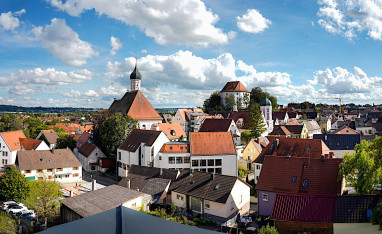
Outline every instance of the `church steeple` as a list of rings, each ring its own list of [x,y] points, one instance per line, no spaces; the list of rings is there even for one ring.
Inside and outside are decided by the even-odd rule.
[[[133,71],[130,76],[131,84],[131,91],[133,91],[140,90],[141,86],[141,79],[142,77],[140,73],[137,68],[137,59],[136,57],[136,62],[135,67]]]

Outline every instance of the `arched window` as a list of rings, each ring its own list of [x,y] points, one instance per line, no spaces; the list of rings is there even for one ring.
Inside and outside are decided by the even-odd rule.
[[[244,119],[243,118],[239,118],[236,123],[236,124],[239,129],[243,129],[242,128],[244,124]]]

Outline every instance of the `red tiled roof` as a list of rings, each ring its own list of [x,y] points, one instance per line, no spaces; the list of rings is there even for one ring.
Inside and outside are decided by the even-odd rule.
[[[226,84],[220,92],[244,92],[249,93],[249,92],[243,84],[239,81],[230,81],[232,82],[227,82]]]
[[[190,132],[191,151],[191,155],[232,155],[236,154],[236,152],[233,141],[231,132]]]
[[[97,146],[91,143],[87,142],[85,142],[85,144],[84,142],[80,148],[79,148],[78,152],[82,154],[83,156],[88,157],[97,147]]]
[[[286,128],[287,127],[282,125],[280,126],[281,125],[276,125],[271,133],[268,134],[271,136],[284,136],[291,135],[291,132]]]
[[[55,132],[55,131],[51,129],[49,130],[41,130],[41,133],[45,134],[46,133],[51,133]]]
[[[165,153],[189,153],[190,151],[190,144],[185,142],[183,143],[165,143],[160,150],[160,152]]]
[[[268,137],[270,142],[267,146],[256,159],[254,163],[262,163],[266,155],[279,156],[285,156],[289,155],[295,157],[305,157],[316,158],[320,159],[322,154],[325,154],[325,157],[329,157],[331,151],[321,139],[310,139],[296,138],[274,137]],[[278,146],[276,139],[278,139]]]
[[[30,139],[24,138],[20,138],[20,144],[24,150],[34,150],[41,144],[42,140]]]
[[[173,123],[160,123],[156,125],[159,127],[159,131],[163,131],[170,140],[173,139],[177,139],[181,137],[182,135],[185,139],[187,136],[180,124],[181,123],[175,122]]]
[[[83,134],[81,135],[77,135],[80,137],[77,139],[77,143],[78,147],[81,147],[82,144],[88,141],[88,140],[91,135],[89,132],[83,132]]]
[[[158,137],[160,135],[161,131],[146,130],[138,129],[133,129],[124,141],[119,148],[120,149],[132,152],[135,152],[141,144],[141,143],[145,143],[148,146],[152,146],[152,145]]]
[[[200,132],[228,132],[231,124],[233,120],[231,119],[205,119],[199,131]]]
[[[11,151],[19,150],[21,147],[19,139],[22,138],[26,138],[24,134],[21,130],[15,130],[17,131],[1,132],[1,134],[7,144],[10,148]]]
[[[243,119],[243,123],[244,123],[243,127],[240,129],[246,129],[248,128],[248,124],[249,114],[252,112],[250,111],[231,111],[228,117],[229,119],[233,119],[236,124],[239,119]]]
[[[322,163],[321,159],[310,158],[286,157],[280,157],[266,156],[264,161],[256,188],[258,190],[269,191],[278,193],[293,194],[327,195],[337,195],[341,193],[341,186],[342,182],[337,180],[338,179],[339,165],[342,161],[342,159],[325,159]],[[304,180],[308,180],[308,186],[303,186]],[[293,177],[297,177],[294,183],[293,181]]]
[[[127,114],[133,118],[137,120],[142,119],[150,119],[161,120],[162,118],[152,106],[142,93],[138,90],[139,91],[134,91],[128,92],[119,100],[115,100],[110,107],[109,110],[111,113],[122,112],[123,114]]]
[[[333,223],[334,217],[334,213],[336,196],[317,196],[299,195],[277,194],[276,199],[273,206],[272,212],[271,219],[293,221],[304,222],[327,223]]]
[[[69,135],[72,137],[74,141],[78,141],[78,140],[81,136],[82,135],[73,134]]]

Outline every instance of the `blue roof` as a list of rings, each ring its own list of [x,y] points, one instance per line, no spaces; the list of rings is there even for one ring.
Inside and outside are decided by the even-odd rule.
[[[330,150],[354,150],[355,145],[360,143],[360,135],[358,134],[314,134],[312,139],[320,139],[327,145]]]

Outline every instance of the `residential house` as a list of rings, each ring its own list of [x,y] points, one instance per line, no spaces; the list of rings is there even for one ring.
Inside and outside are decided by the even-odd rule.
[[[183,130],[179,123],[175,122],[177,123],[166,123],[154,124],[152,128],[152,130],[160,131],[164,132],[164,133],[170,141],[178,141],[182,140],[186,141],[187,139],[187,135]]]
[[[160,150],[165,142],[169,142],[169,140],[163,132],[151,130],[133,129],[117,150],[118,176],[124,177],[127,170],[130,165],[136,165],[157,167],[159,163],[159,159],[158,154]]]
[[[1,158],[0,167],[3,167],[7,165],[11,165],[15,164],[17,153],[21,148],[20,139],[22,138],[26,138],[24,134],[21,130],[16,130],[18,131],[1,132],[0,135],[0,150]]]
[[[241,144],[241,134],[235,123],[232,119],[205,119],[199,131],[200,132],[231,132],[234,140],[235,145],[237,146]]]
[[[275,121],[275,125],[283,125],[287,123],[288,123],[289,119],[288,113],[286,112],[279,111],[277,112],[273,112],[273,120]]]
[[[250,93],[243,84],[239,81],[231,81],[226,83],[226,84],[220,92],[219,95],[221,99],[221,102],[224,107],[227,107],[226,99],[232,95],[234,96],[235,102],[239,107],[244,108],[248,107],[250,99]]]
[[[77,157],[82,164],[83,169],[88,172],[96,171],[100,171],[105,172],[107,168],[103,168],[101,164],[100,166],[100,161],[101,161],[106,159],[106,155],[102,152],[100,148],[94,144],[88,142],[84,142],[78,150],[78,154]],[[112,166],[115,166],[115,162],[113,159],[114,163],[113,162]]]
[[[72,197],[63,200],[60,210],[60,216],[62,223],[69,222],[88,217],[114,208],[120,205],[125,207],[134,209],[139,210],[141,206],[144,206],[144,210],[147,210],[147,206],[149,199],[150,201],[151,196],[135,190],[130,189],[117,185],[111,185],[106,187]]]
[[[334,154],[325,144],[322,140],[318,139],[287,138],[279,137],[268,137],[269,141],[270,141],[266,148],[262,150],[260,154],[254,161],[255,171],[254,169],[255,179],[255,183],[257,184],[260,177],[260,173],[262,169],[265,157],[268,156],[283,156],[288,155],[292,157],[316,158],[320,159],[323,154],[326,158],[335,156]]]
[[[232,136],[231,132],[191,132],[190,135],[190,143],[191,165],[191,169],[206,171],[210,173],[223,174],[221,175],[238,176],[238,160],[237,155]]]
[[[223,225],[230,226],[236,223],[236,219],[238,215],[242,215],[249,212],[250,204],[250,186],[235,176],[219,175],[196,171],[184,170],[180,174],[176,180],[170,185],[171,200],[181,212],[185,213],[190,210],[193,216],[201,215],[201,218],[210,219]]]
[[[259,215],[270,216],[272,213],[277,194],[302,195],[323,195],[336,196],[342,194],[342,181],[338,181],[339,169],[339,165],[343,159],[325,158],[324,156],[321,158],[308,158],[303,155],[302,157],[290,156],[281,156],[277,157],[271,156],[266,156],[264,160],[259,180],[256,186],[258,197],[258,209]]]
[[[120,181],[118,185],[131,189],[135,190],[151,195],[151,199],[149,204],[167,204],[167,195],[171,182],[175,181],[179,174],[179,170],[170,169],[166,169],[133,165],[129,169],[127,176]]]
[[[303,120],[299,119],[298,121],[305,126],[308,131],[308,138],[310,138],[312,139],[314,134],[320,134],[322,133],[321,128],[315,120]]]
[[[376,133],[376,131],[374,127],[373,128],[372,118],[360,118],[355,120],[355,129],[359,134],[364,135],[375,135]]]
[[[308,131],[306,127],[306,125],[276,125],[271,133],[269,133],[269,136],[290,137],[293,138],[308,138]]]
[[[243,151],[242,156],[239,160],[238,162],[238,166],[240,169],[247,170],[254,170],[254,166],[253,161],[259,156],[263,149],[261,145],[253,139],[251,139],[245,147]]]
[[[57,133],[53,130],[41,130],[41,131],[37,137],[36,139],[43,140],[47,143],[50,149],[52,149],[56,146],[57,140],[59,137]]]
[[[190,150],[190,143],[188,142],[166,142],[168,143],[164,143],[158,154],[158,159],[159,159],[157,167],[159,168],[172,169],[190,169],[191,167],[190,161],[191,157]]]
[[[196,132],[200,131],[200,129],[205,119],[222,119],[224,118],[220,115],[199,115],[201,116],[197,116],[196,119],[194,128],[194,132]]]
[[[338,129],[338,119],[334,118],[332,118],[331,121],[331,130],[336,129]]]
[[[357,131],[347,126],[344,126],[331,132],[331,134],[346,134],[350,135],[359,134]]]
[[[189,131],[190,125],[190,121],[191,121],[189,112],[194,112],[194,115],[199,116],[203,116],[205,115],[203,111],[199,108],[194,108],[192,109],[178,109],[173,119],[174,124],[175,123],[179,123],[182,127],[185,133],[188,134],[190,130]],[[196,125],[196,122],[195,123]]]
[[[42,140],[31,139],[25,138],[21,138],[20,137],[19,142],[20,140],[21,150],[50,150],[49,146]]]
[[[332,120],[331,116],[329,117],[321,117],[316,120],[319,125],[320,125],[321,129],[322,132],[324,133],[328,132],[332,129],[331,122],[331,118]]]
[[[237,127],[241,132],[246,130],[247,128],[248,130],[249,114],[252,112],[250,111],[231,111],[228,118],[234,120],[235,123]]]
[[[358,118],[362,118],[361,117],[360,113],[344,113],[342,114],[345,121],[346,120],[354,121]]]
[[[201,120],[204,116],[208,116],[209,115],[201,111],[193,111],[191,112],[186,112],[187,117],[188,115],[189,123],[189,132],[198,132],[200,128]]]
[[[163,119],[162,123],[170,123],[170,125],[173,121],[174,116],[170,114],[160,114]]]
[[[355,152],[354,149],[357,144],[360,144],[361,138],[362,137],[358,134],[316,134],[315,136],[314,134],[314,139],[321,139],[328,147],[334,154],[337,158],[342,158],[345,153],[347,153],[351,154]]]
[[[82,181],[82,165],[80,161],[76,158],[72,151],[68,148],[64,149],[44,150],[33,150],[19,151],[18,156],[17,165],[19,170],[22,174],[26,176],[27,180],[36,180],[44,174],[46,175],[48,180],[55,180],[61,182],[75,182]]]

